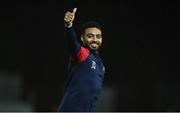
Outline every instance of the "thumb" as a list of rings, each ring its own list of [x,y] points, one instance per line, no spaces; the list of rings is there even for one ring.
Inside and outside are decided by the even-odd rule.
[[[77,8],[74,8],[73,10],[73,14],[75,14],[77,10]]]

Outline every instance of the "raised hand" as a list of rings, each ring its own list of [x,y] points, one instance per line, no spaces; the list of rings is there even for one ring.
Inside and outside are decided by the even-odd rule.
[[[74,8],[72,12],[69,11],[65,13],[64,21],[65,27],[69,27],[68,28],[72,27],[73,22],[75,17],[75,14],[77,10],[77,8]]]

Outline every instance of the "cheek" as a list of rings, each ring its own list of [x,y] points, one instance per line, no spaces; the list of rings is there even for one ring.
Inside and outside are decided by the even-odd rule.
[[[85,45],[89,45],[89,41],[85,39],[84,38],[83,42]]]
[[[91,40],[87,38],[84,40],[86,43],[90,43],[91,41]]]
[[[99,40],[100,43],[102,43],[102,40]]]

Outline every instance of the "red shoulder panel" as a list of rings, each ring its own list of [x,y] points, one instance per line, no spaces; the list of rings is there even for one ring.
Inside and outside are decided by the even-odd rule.
[[[76,57],[79,62],[83,62],[82,61],[86,60],[86,59],[89,55],[90,51],[89,53],[89,50],[81,46],[80,50],[79,51],[76,56]]]

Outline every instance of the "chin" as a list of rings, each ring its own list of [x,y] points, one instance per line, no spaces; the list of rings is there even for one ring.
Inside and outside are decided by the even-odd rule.
[[[96,48],[90,48],[91,51],[98,51],[98,48],[94,49]]]

